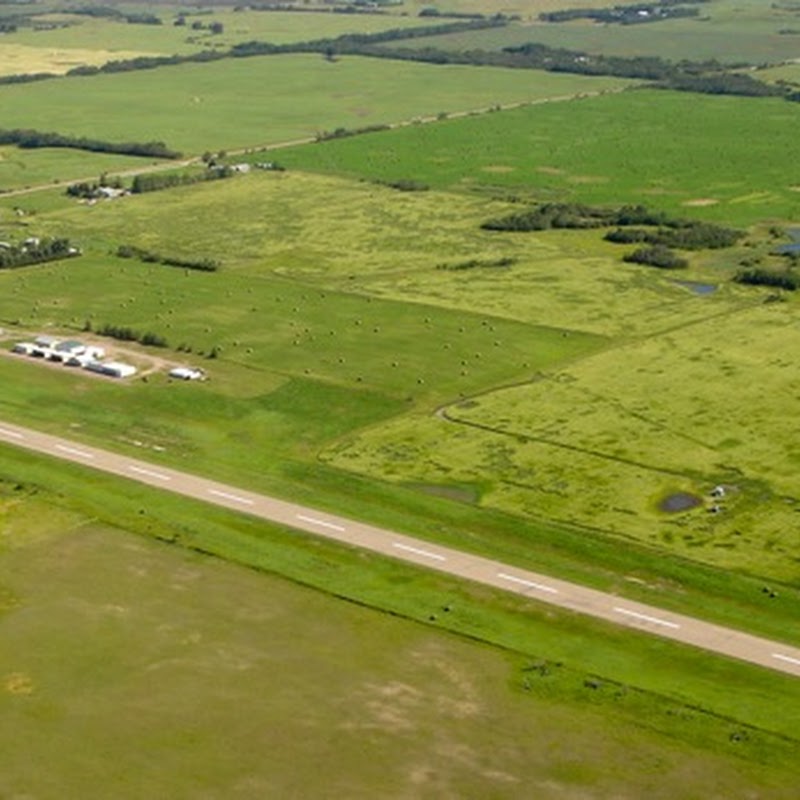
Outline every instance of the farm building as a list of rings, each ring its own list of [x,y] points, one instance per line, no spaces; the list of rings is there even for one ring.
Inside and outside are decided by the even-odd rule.
[[[206,378],[205,371],[199,368],[185,367],[175,367],[169,371],[169,377],[184,380],[202,380]]]
[[[85,365],[85,369],[93,372],[111,377],[120,378],[125,378],[130,377],[135,374],[137,370],[134,366],[118,362],[110,362],[90,361]]]

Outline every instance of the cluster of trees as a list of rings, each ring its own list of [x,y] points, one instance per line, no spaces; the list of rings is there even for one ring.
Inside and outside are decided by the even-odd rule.
[[[46,239],[30,241],[26,244],[18,245],[11,245],[7,243],[0,244],[0,269],[9,269],[33,265],[50,261],[58,260],[76,256],[80,254],[80,250],[70,244],[69,240],[65,238],[50,238]]]
[[[597,207],[575,203],[546,203],[529,210],[486,221],[481,225],[482,229],[500,231],[537,231],[555,228],[582,229],[614,226],[647,225],[669,225],[669,217],[662,212],[652,211],[641,205],[616,208]]]
[[[166,256],[143,249],[133,245],[123,244],[118,247],[116,255],[123,258],[136,258],[145,263],[155,263],[175,267],[207,272],[219,271],[220,263],[212,259],[190,259],[172,256]]]
[[[4,22],[0,22],[0,34],[6,34],[15,33],[18,29],[16,23]]]
[[[386,124],[374,124],[372,125],[351,129],[339,127],[331,131],[324,131],[317,133],[315,137],[316,141],[324,141],[334,139],[338,139],[368,133],[387,130],[391,127]]]
[[[69,9],[69,13],[98,18],[106,18],[120,20],[132,24],[162,25],[162,20],[154,14],[144,12],[136,13],[125,13],[114,7],[100,5],[96,6],[88,5]]]
[[[607,233],[604,238],[608,241],[623,244],[641,243],[692,250],[705,249],[720,249],[733,246],[742,236],[743,232],[709,223],[676,220],[668,227],[660,227],[655,230],[647,230],[640,228],[618,228]]]
[[[734,281],[739,283],[751,285],[761,285],[784,289],[790,291],[796,291],[800,286],[800,280],[794,273],[787,271],[778,271],[755,267],[739,271],[734,277]]]
[[[96,152],[138,156],[153,158],[175,159],[180,157],[181,153],[171,150],[162,142],[148,142],[144,143],[130,142],[116,143],[82,137],[78,137],[52,132],[44,132],[31,129],[0,129],[0,144],[12,144],[24,149],[45,148],[68,148]]]
[[[169,346],[166,338],[158,334],[151,332],[141,333],[127,326],[120,326],[106,323],[95,331],[100,335],[123,341],[136,341],[144,345],[163,348]],[[87,322],[88,323],[84,326],[86,330],[91,330],[91,324]]]
[[[399,191],[410,192],[429,191],[429,185],[413,179],[398,179],[394,180],[376,180],[375,183],[382,186],[395,189]]]
[[[116,177],[109,178],[105,173],[95,182],[79,182],[68,186],[65,192],[67,196],[71,197],[87,199],[95,199],[103,196],[103,188],[109,188],[117,190],[123,190],[124,186],[120,178]]]
[[[689,5],[709,2],[709,0],[659,0],[659,2],[643,3],[626,6],[617,5],[610,8],[577,8],[541,13],[538,18],[543,21],[557,23],[580,19],[587,19],[607,24],[620,24],[625,25],[649,23],[672,18],[698,16],[698,9]]]
[[[228,178],[237,174],[235,170],[224,166],[214,166],[202,172],[184,173],[157,173],[141,174],[134,177],[130,191],[135,194],[157,191],[182,186],[192,185],[197,183]]]
[[[669,248],[663,245],[656,245],[639,248],[623,257],[624,262],[640,264],[657,267],[663,269],[682,269],[688,267],[688,261],[675,253]]]

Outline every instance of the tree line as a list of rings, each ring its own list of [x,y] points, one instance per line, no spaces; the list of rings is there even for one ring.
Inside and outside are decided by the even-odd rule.
[[[106,323],[94,331],[99,335],[123,341],[135,341],[147,346],[160,347],[164,348],[168,346],[168,342],[166,338],[160,335],[150,331],[141,333],[132,328],[126,326],[122,326]],[[88,320],[84,327],[85,332],[93,330],[91,324]]]
[[[586,19],[606,24],[618,24],[625,25],[650,23],[668,19],[683,17],[697,17],[700,11],[692,5],[706,3],[710,0],[659,0],[659,2],[643,3],[631,5],[616,5],[610,8],[577,8],[539,13],[539,19],[546,22],[561,23],[579,19]]]
[[[191,185],[202,182],[230,178],[237,174],[232,168],[224,166],[213,166],[201,172],[189,173],[159,173],[141,174],[134,177],[131,187],[131,193],[136,194],[145,193],[183,186]]]
[[[220,263],[212,259],[190,259],[172,256],[165,256],[128,244],[122,244],[117,248],[116,255],[122,258],[136,258],[144,263],[155,263],[175,267],[207,272],[217,272],[220,268]]]
[[[80,249],[71,245],[68,238],[48,238],[40,240],[31,241],[27,244],[17,245],[11,245],[7,243],[0,243],[0,269],[10,269],[22,267],[73,257],[80,255]]]
[[[0,145],[12,144],[24,149],[49,148],[65,148],[83,150],[92,152],[109,153],[153,158],[176,159],[181,157],[182,153],[169,149],[164,142],[156,141],[142,143],[134,142],[112,142],[84,137],[78,137],[52,132],[44,132],[32,129],[0,129]]]

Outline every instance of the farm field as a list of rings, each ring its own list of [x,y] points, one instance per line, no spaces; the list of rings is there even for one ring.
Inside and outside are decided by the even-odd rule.
[[[33,128],[118,141],[164,141],[172,148],[200,154],[206,149],[230,149],[311,137],[324,130],[398,122],[420,116],[435,116],[441,112],[464,111],[499,104],[539,100],[620,87],[629,82],[615,79],[560,75],[529,71],[387,62],[383,60],[346,57],[332,63],[317,55],[291,55],[233,59],[207,64],[188,64],[151,70],[0,86],[4,128]],[[302,87],[304,104],[297,104],[297,91]],[[151,91],[155,80],[159,91]]]
[[[122,172],[151,164],[152,160],[136,157],[86,152],[77,150],[48,148],[36,149],[22,149],[11,146],[0,146],[0,191],[50,183],[57,184],[64,178],[85,178],[111,172]]]
[[[389,29],[421,26],[432,23],[424,18],[381,15],[354,14],[235,11],[230,8],[216,8],[205,13],[176,6],[171,8],[150,7],[141,11],[159,16],[163,21],[163,25],[129,24],[123,21],[70,14],[48,14],[34,19],[43,23],[64,24],[69,26],[43,30],[20,27],[16,33],[4,34],[0,48],[0,64],[7,45],[23,45],[41,51],[64,48],[108,54],[104,61],[129,57],[126,52],[167,55],[191,53],[206,49],[226,49],[237,43],[256,40],[280,44],[337,36],[350,32],[371,33]],[[173,25],[179,11],[187,12],[185,27]],[[221,34],[212,34],[207,27],[215,22],[223,25],[224,29]],[[200,22],[205,29],[191,30],[192,22]]]
[[[99,66],[113,59],[128,59],[143,55],[153,55],[152,51],[112,50],[66,47],[38,47],[21,44],[9,44],[4,41],[0,43],[0,76],[33,73],[45,73],[62,74],[76,67],[84,65]]]
[[[0,418],[415,536],[795,645],[800,644],[799,437],[791,426],[800,385],[792,355],[800,346],[796,296],[787,289],[734,282],[743,266],[776,271],[789,287],[797,265],[775,251],[800,229],[798,103],[641,89],[632,80],[296,53],[0,86],[3,128],[27,127],[117,142],[159,140],[191,157],[260,164],[243,175],[109,200],[78,201],[65,196],[65,183],[160,166],[155,161],[66,150],[0,150],[0,254],[9,266],[36,237],[66,237],[80,256],[0,272]],[[642,798],[794,798],[800,727],[800,680],[387,559],[146,486],[3,446],[0,457],[0,797],[309,797]],[[253,39],[281,42],[439,22],[414,1],[385,16],[192,9],[186,26],[172,26],[177,6],[154,7],[164,26],[128,25],[73,15],[74,28],[3,35],[0,45],[30,58],[33,43],[53,61],[130,52],[186,52]],[[441,10],[520,13],[524,20],[470,42],[541,30],[664,58],[738,57],[773,63],[795,46],[796,8],[757,0],[714,0],[698,8],[713,19],[627,26],[529,24],[538,11],[575,2],[519,0],[519,8],[458,0]],[[744,233],[731,248],[685,252],[685,270],[656,269],[622,261],[637,246],[611,244],[599,228],[518,232],[483,229],[482,224],[548,201],[614,206],[640,204],[679,217],[737,227]],[[115,380],[10,352],[11,344],[45,334],[99,343],[140,370],[132,380]],[[175,364],[203,367],[207,381],[175,381],[166,374]],[[792,81],[791,65],[754,72],[754,77]],[[194,21],[224,21],[224,34],[190,29]]]
[[[800,57],[800,17],[792,3],[768,3],[763,0],[715,0],[698,6],[699,16],[691,18],[682,18],[635,25],[603,24],[583,19],[560,23],[539,22],[538,13],[560,9],[544,7],[531,7],[521,20],[501,28],[433,36],[418,40],[417,44],[445,50],[499,49],[533,42],[591,53],[626,57],[655,56],[671,61],[716,59],[724,63],[773,64]],[[567,8],[611,7],[614,3],[563,5]]]
[[[788,165],[798,153],[798,142],[792,131],[800,118],[800,105],[779,100],[717,97],[652,90],[634,90],[566,103],[543,104],[479,117],[446,121],[416,129],[404,129],[281,151],[280,160],[285,166],[384,180],[413,179],[433,186],[471,190],[489,186],[537,201],[571,201],[605,204],[638,203],[693,217],[744,226],[771,219],[796,219],[800,211],[800,191]]]
[[[791,753],[783,746],[769,770],[758,764],[753,745],[745,742],[746,757],[724,742],[725,722],[694,716],[705,741],[687,745],[637,722],[634,715],[598,698],[583,703],[579,695],[591,693],[574,679],[542,678],[528,671],[531,658],[446,635],[429,627],[350,604],[276,578],[84,522],[65,514],[55,518],[29,502],[11,512],[10,522],[39,532],[21,545],[5,532],[0,568],[4,646],[0,660],[0,738],[5,756],[0,791],[43,798],[63,797],[65,789],[84,797],[131,797],[167,793],[172,797],[263,797],[265,791],[286,796],[345,794],[349,797],[405,796],[408,792],[478,798],[497,791],[505,797],[526,797],[532,786],[546,786],[549,797],[634,797],[644,790],[653,797],[696,796],[748,797],[762,791],[777,799],[791,797]],[[612,714],[614,733],[596,738],[598,724],[607,725]],[[48,770],[30,770],[30,763],[48,754]],[[541,689],[529,674],[550,685]]]

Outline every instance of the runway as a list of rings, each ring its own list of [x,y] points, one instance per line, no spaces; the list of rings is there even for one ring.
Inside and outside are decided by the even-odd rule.
[[[795,647],[572,583],[335,515],[194,475],[0,421],[0,442],[116,475],[174,493],[238,511],[252,516],[472,581],[495,587],[542,602],[788,674],[800,677],[800,648]]]

